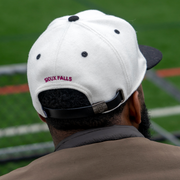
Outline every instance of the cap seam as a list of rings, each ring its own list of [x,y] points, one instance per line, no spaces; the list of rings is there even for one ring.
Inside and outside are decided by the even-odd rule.
[[[63,37],[60,41],[60,38],[57,46],[57,53],[56,54],[54,68],[55,70],[54,71],[56,75],[56,66],[58,59],[61,47],[63,43],[67,33],[71,25],[71,23],[67,24],[68,25],[68,29],[67,27],[66,32],[65,30],[62,36]]]
[[[128,79],[128,75],[126,69],[126,67],[125,67],[123,58],[121,58],[121,57],[117,52],[117,51],[114,47],[105,37],[100,34],[95,30],[85,24],[81,22],[82,23],[77,23],[78,25],[83,27],[87,29],[92,31],[98,35],[99,37],[100,38],[109,45],[110,45],[111,48],[115,54],[118,60],[118,64],[122,65],[124,70],[123,69],[125,76],[125,77],[128,83],[128,87],[130,90],[130,80]],[[119,59],[122,59],[122,60],[123,61],[119,61]]]

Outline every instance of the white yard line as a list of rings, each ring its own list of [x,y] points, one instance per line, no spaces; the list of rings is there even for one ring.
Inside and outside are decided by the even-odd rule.
[[[11,127],[3,129],[0,129],[0,138],[4,137],[8,137],[17,135],[21,135],[33,133],[44,132],[48,131],[47,125],[45,124],[40,123],[38,124],[24,125],[15,127]],[[180,106],[176,106],[172,107],[158,108],[149,110],[149,113],[152,118],[164,117],[167,116],[176,115],[180,114]]]
[[[172,107],[158,108],[149,110],[149,113],[152,118],[163,117],[167,116],[176,115],[180,114],[180,106],[176,106]]]
[[[3,129],[0,129],[0,138],[5,137],[17,135],[21,135],[25,134],[36,133],[46,131],[48,131],[47,125],[44,123],[45,124],[40,123],[38,124],[24,125],[15,127],[11,127]]]
[[[16,64],[6,65],[0,66],[0,75],[6,75],[13,74],[18,72],[19,73],[26,73],[27,71],[27,63],[24,63],[20,64]]]

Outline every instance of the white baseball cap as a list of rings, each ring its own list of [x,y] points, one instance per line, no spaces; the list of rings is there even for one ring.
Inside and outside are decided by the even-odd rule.
[[[111,15],[107,15],[97,10],[87,10],[72,16],[66,16],[58,18],[51,22],[47,28],[37,40],[32,47],[29,54],[27,70],[28,82],[33,104],[36,111],[44,117],[63,118],[78,118],[95,115],[101,113],[107,113],[115,109],[128,99],[131,95],[140,85],[145,75],[146,71],[154,66],[162,59],[162,55],[160,51],[154,48],[147,46],[139,46],[137,40],[136,33],[133,27],[126,21],[120,18]],[[62,88],[75,89],[85,94],[91,104],[91,106],[69,109],[50,109],[42,106],[38,98],[40,92],[53,89],[60,89]]]

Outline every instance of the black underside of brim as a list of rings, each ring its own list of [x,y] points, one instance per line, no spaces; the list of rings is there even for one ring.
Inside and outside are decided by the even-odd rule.
[[[148,46],[143,45],[139,45],[139,48],[141,52],[144,56],[146,58],[147,64],[147,70],[151,69],[152,68],[158,64],[162,59],[162,54],[158,49]]]

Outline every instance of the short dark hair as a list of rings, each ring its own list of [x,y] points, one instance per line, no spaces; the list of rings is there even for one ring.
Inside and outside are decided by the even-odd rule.
[[[59,109],[76,108],[90,105],[90,103],[86,96],[82,93],[76,90],[72,89],[54,89],[52,90],[47,90],[40,93],[38,97],[41,104],[44,107],[55,109]],[[87,129],[100,127],[104,127],[112,125],[115,116],[120,114],[123,111],[125,104],[124,102],[123,104],[113,111],[108,113],[103,114],[99,114],[91,117],[74,119],[64,119],[46,118],[48,125],[52,126],[56,129],[61,130],[68,130],[83,129]]]

